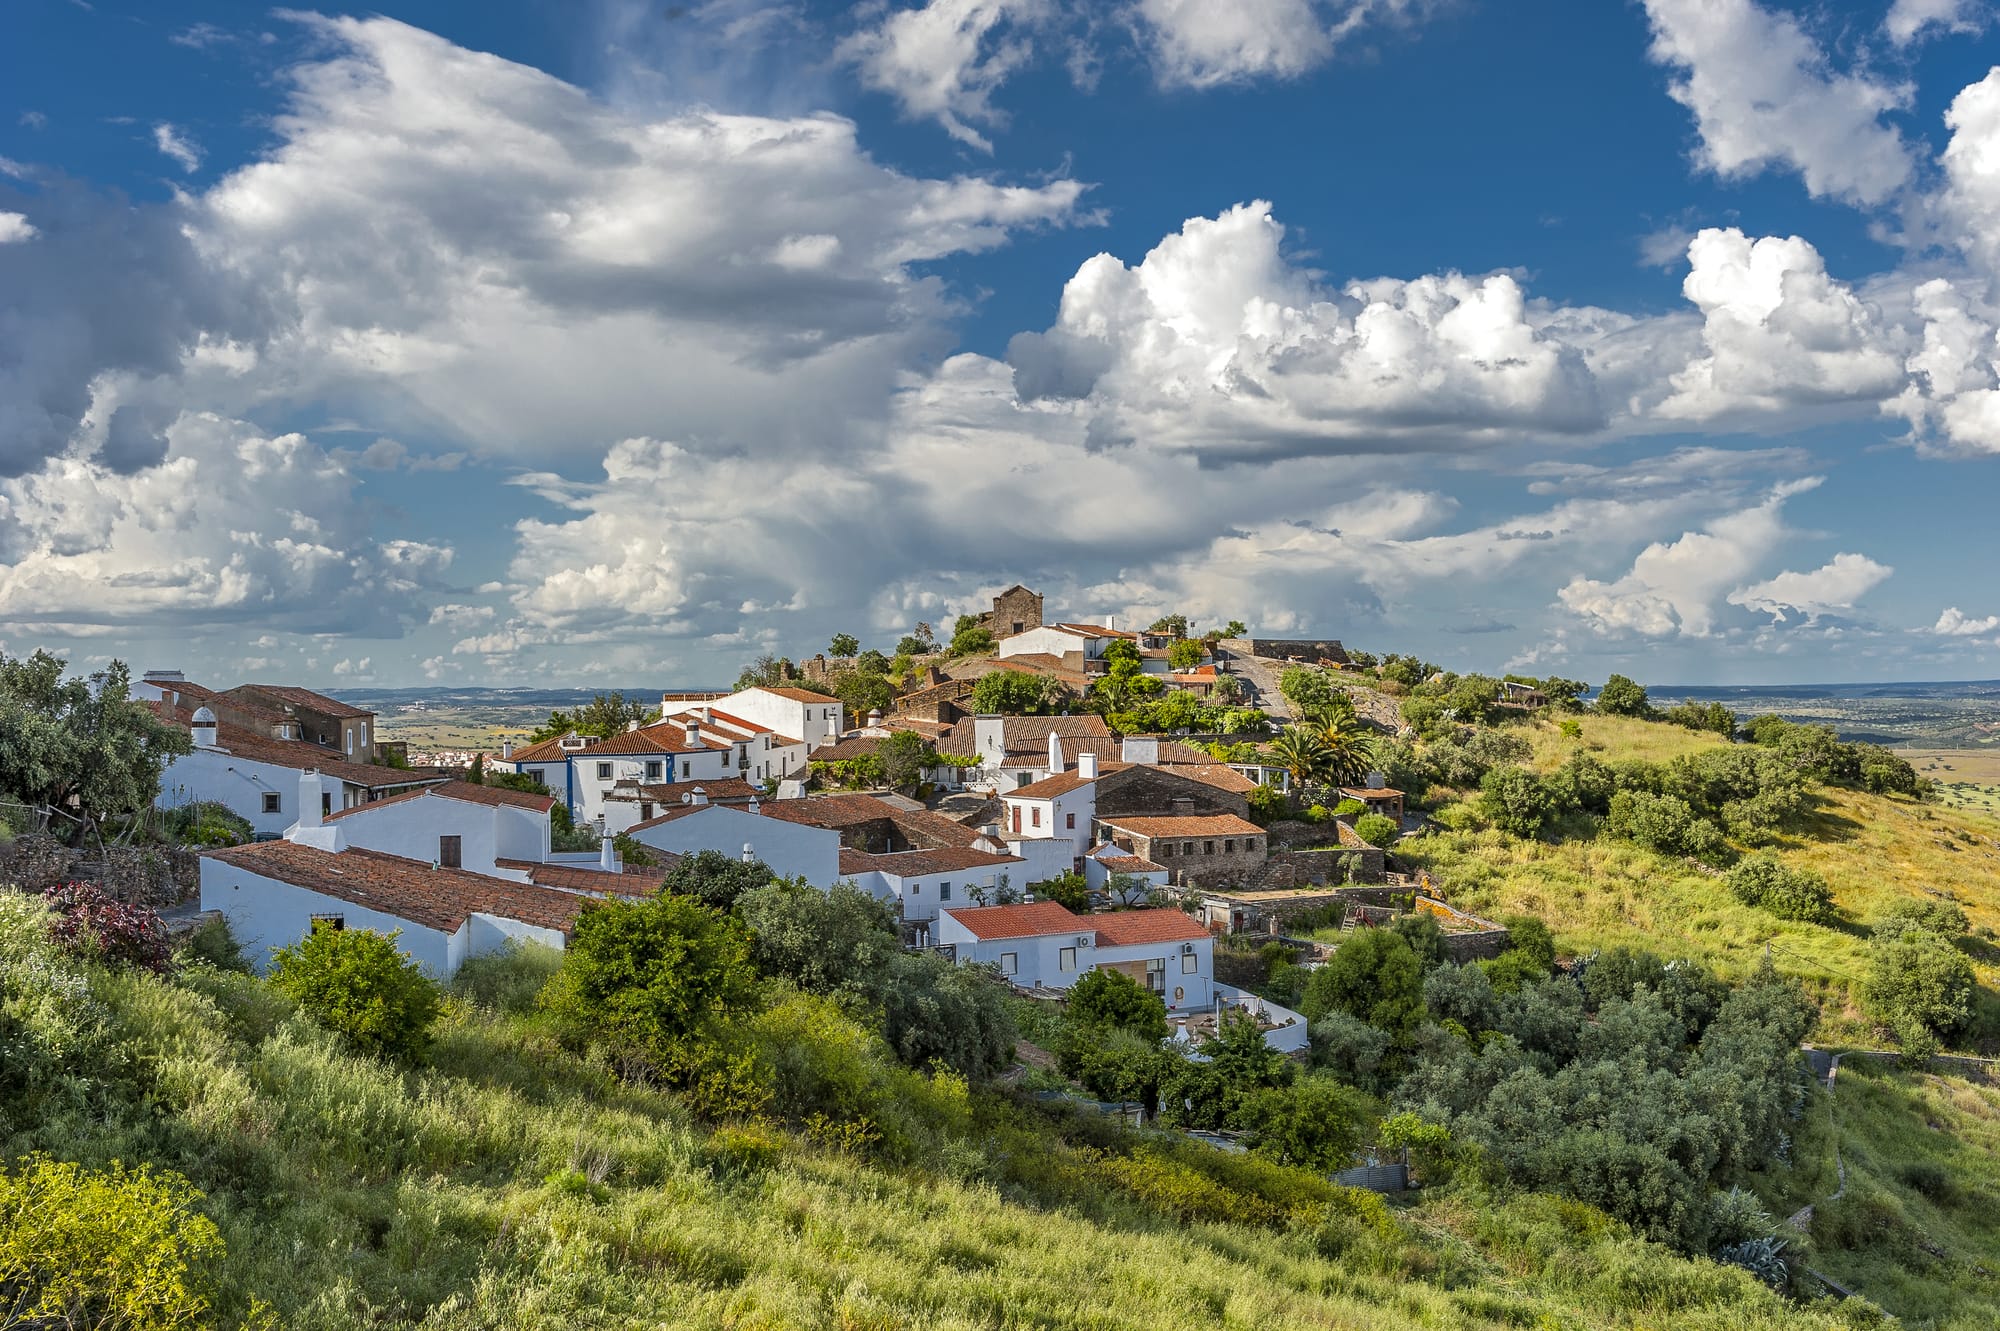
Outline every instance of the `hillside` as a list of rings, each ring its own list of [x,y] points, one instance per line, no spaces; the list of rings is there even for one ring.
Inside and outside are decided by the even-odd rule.
[[[200,1324],[298,1327],[1065,1327],[1450,1328],[1827,1327],[1851,1324],[1830,1310],[1783,1304],[1741,1270],[1677,1256],[1631,1237],[1595,1210],[1550,1198],[1438,1189],[1425,1204],[1400,1211],[1276,1166],[1047,1112],[1004,1092],[955,1092],[948,1080],[905,1085],[894,1108],[905,1148],[860,1154],[769,1128],[706,1128],[672,1097],[627,1084],[559,1048],[538,1020],[450,1002],[427,1065],[407,1070],[347,1053],[262,982],[197,964],[168,979],[70,961],[43,944],[34,910],[9,905],[0,926],[0,1015],[29,1054],[0,1099],[0,1158],[44,1151],[93,1169],[141,1162],[186,1176],[227,1253],[196,1261],[190,1281],[215,1299]],[[0,1292],[22,1273],[7,1266],[10,1240],[0,1231]],[[35,1039],[61,1028],[70,1042]]]

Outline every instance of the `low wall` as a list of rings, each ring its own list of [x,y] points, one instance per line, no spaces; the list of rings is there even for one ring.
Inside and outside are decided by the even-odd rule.
[[[123,846],[71,848],[51,836],[30,833],[0,844],[0,886],[12,886],[30,894],[70,881],[92,881],[119,901],[156,907],[172,905],[199,897],[200,859],[194,852],[181,849]]]
[[[1257,657],[1281,661],[1296,659],[1315,664],[1324,659],[1344,663],[1349,659],[1339,640],[1290,640],[1257,638],[1247,640],[1250,653]]]

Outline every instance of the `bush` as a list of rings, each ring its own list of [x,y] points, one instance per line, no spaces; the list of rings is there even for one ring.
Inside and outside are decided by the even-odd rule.
[[[986,969],[955,965],[935,953],[899,953],[893,958],[880,991],[885,1039],[901,1061],[913,1068],[928,1069],[940,1063],[973,1082],[983,1081],[1001,1072],[1011,1060],[1015,1033],[1004,1004],[1002,987]]]
[[[127,966],[162,974],[170,964],[171,950],[167,929],[155,910],[118,901],[92,883],[74,882],[46,888],[41,896],[53,913],[52,932],[57,941],[71,953],[97,959],[114,966]]]
[[[1070,992],[1068,1012],[1073,1025],[1086,1031],[1123,1030],[1143,1039],[1158,1042],[1167,1035],[1166,1011],[1162,997],[1151,992],[1122,972],[1100,968],[1089,972],[1077,980]]]
[[[1730,870],[1725,879],[1733,895],[1743,904],[1762,908],[1783,919],[1820,924],[1833,916],[1832,893],[1824,878],[1812,870],[1788,869],[1775,856],[1763,854],[1746,858]]]
[[[714,910],[726,912],[734,908],[739,897],[746,893],[769,885],[776,879],[771,870],[760,861],[744,861],[716,850],[702,850],[682,858],[664,877],[662,891],[690,898]]]
[[[1354,830],[1357,835],[1371,846],[1386,848],[1401,835],[1401,827],[1395,820],[1379,814],[1366,814],[1355,821]]]
[[[1726,848],[1720,830],[1699,816],[1685,800],[1669,795],[1656,795],[1634,790],[1620,790],[1611,800],[1604,831],[1662,854],[1711,860],[1722,855]]]
[[[226,919],[218,918],[205,921],[189,933],[181,944],[177,956],[182,963],[202,963],[221,970],[245,974],[254,973],[254,969],[243,955],[241,947],[229,927]]]
[[[900,949],[895,915],[888,905],[852,883],[842,882],[823,892],[802,882],[772,884],[746,893],[738,899],[737,913],[750,931],[750,955],[759,972],[786,979],[808,993],[870,998]]]
[[[466,960],[452,979],[451,990],[457,996],[485,1010],[506,1015],[521,1015],[532,1011],[542,990],[563,966],[563,952],[545,945],[512,939],[502,950]]]
[[[1870,1011],[1893,1030],[1905,1053],[1921,1057],[1936,1051],[1941,1041],[1959,1033],[1969,1020],[1976,975],[1972,962],[1943,935],[1915,923],[1871,941],[1871,972],[1863,994]]]
[[[1242,1113],[1251,1130],[1251,1149],[1283,1164],[1298,1166],[1324,1173],[1348,1167],[1361,1143],[1361,1124],[1365,1113],[1358,1094],[1325,1076],[1302,1079],[1290,1087],[1266,1090],[1254,1098]]]
[[[1331,816],[1338,818],[1349,818],[1364,814],[1367,810],[1366,804],[1359,799],[1348,797],[1340,800],[1331,810]]]
[[[1490,769],[1481,780],[1480,812],[1494,826],[1516,837],[1534,838],[1556,810],[1556,803],[1550,792],[1535,774],[1517,766],[1507,765]]]
[[[198,801],[168,810],[163,819],[165,830],[174,841],[184,846],[203,847],[224,847],[246,844],[254,838],[254,830],[250,822],[223,803],[212,801]]]
[[[118,1163],[101,1172],[33,1155],[10,1171],[0,1168],[0,1309],[8,1327],[100,1327],[136,1331],[209,1325],[211,1303],[208,1270],[225,1256],[224,1243],[214,1223],[194,1209],[202,1196],[182,1177],[143,1166],[131,1170]]]
[[[1884,938],[1896,936],[1910,928],[1921,928],[1948,939],[1963,936],[1969,928],[1969,921],[1963,909],[1953,902],[1935,898],[1914,898],[1896,902],[1873,926],[1875,936]]]
[[[270,983],[320,1024],[337,1033],[356,1051],[373,1056],[413,1059],[427,1051],[440,1000],[438,986],[395,946],[400,930],[387,935],[319,926],[298,943],[276,951]]]
[[[1643,718],[1651,717],[1654,710],[1643,687],[1622,674],[1612,674],[1594,701],[1594,709],[1601,714]]]
[[[1371,928],[1358,930],[1339,945],[1330,961],[1315,972],[1308,983],[1301,1011],[1314,1024],[1331,1012],[1344,1012],[1400,1038],[1412,1033],[1424,1016],[1422,967],[1406,941],[1392,930]]]

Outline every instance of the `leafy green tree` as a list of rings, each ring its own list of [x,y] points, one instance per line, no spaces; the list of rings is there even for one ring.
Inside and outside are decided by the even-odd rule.
[[[1376,747],[1373,737],[1351,719],[1345,722],[1335,721],[1322,722],[1316,726],[1317,735],[1325,755],[1323,762],[1326,780],[1337,785],[1359,784],[1373,768]]]
[[[855,658],[861,651],[859,640],[852,634],[842,632],[834,634],[829,644],[828,655],[837,658]]]
[[[1642,791],[1620,790],[1614,795],[1604,827],[1606,832],[1664,854],[1710,860],[1721,855],[1726,848],[1719,828],[1699,816],[1686,801],[1672,795],[1653,795]]]
[[[1531,772],[1519,767],[1509,765],[1492,768],[1481,780],[1480,812],[1492,825],[1516,837],[1535,838],[1555,812],[1555,801],[1541,779]]]
[[[646,721],[650,711],[644,702],[636,698],[628,700],[621,691],[596,694],[591,702],[573,711],[553,710],[545,723],[530,735],[529,743],[537,743],[573,732],[580,735],[608,738],[625,732],[633,721]],[[754,683],[767,683],[776,681],[757,679]],[[739,681],[739,687],[747,687]]]
[[[1459,677],[1445,695],[1444,702],[1463,723],[1482,724],[1491,720],[1501,692],[1500,682],[1487,676],[1473,674]]]
[[[801,881],[773,883],[741,894],[734,909],[749,930],[751,960],[762,974],[784,978],[808,993],[870,1000],[894,957],[901,951],[895,914],[887,904],[849,882],[842,882],[823,892]]]
[[[1279,679],[1279,693],[1301,714],[1319,713],[1338,706],[1338,700],[1351,701],[1345,691],[1338,686],[1328,672],[1314,667],[1293,666],[1281,671]]]
[[[1401,827],[1393,818],[1373,813],[1363,815],[1354,822],[1354,831],[1365,843],[1380,848],[1386,848],[1401,835]]]
[[[858,665],[853,669],[840,671],[832,685],[834,695],[842,704],[847,716],[857,724],[875,710],[886,712],[893,707],[895,698],[894,688],[884,674]]]
[[[1543,779],[1543,785],[1551,800],[1553,813],[1577,811],[1600,815],[1608,813],[1611,800],[1617,789],[1616,778],[1611,768],[1591,754],[1579,751],[1573,754],[1559,767]]]
[[[1121,639],[1114,642],[1107,648],[1103,658],[1107,663],[1107,673],[1092,684],[1090,696],[1100,709],[1110,713],[1124,712],[1135,702],[1156,696],[1164,691],[1164,684],[1160,679],[1143,673],[1141,653],[1130,641]]]
[[[984,675],[975,684],[971,700],[976,713],[990,715],[1045,715],[1059,713],[1069,700],[1069,692],[1055,678],[1008,669],[998,669]]]
[[[1072,1025],[1088,1039],[1088,1033],[1110,1029],[1123,1030],[1156,1043],[1167,1035],[1166,1010],[1162,999],[1119,971],[1097,968],[1080,977],[1070,991],[1068,1013]]]
[[[1038,899],[1053,901],[1077,914],[1087,913],[1089,907],[1089,892],[1086,879],[1082,873],[1072,871],[1055,878],[1031,885]]]
[[[1012,1058],[1015,1030],[1005,1007],[1002,987],[985,968],[956,965],[933,952],[899,952],[891,961],[878,994],[883,1013],[885,1039],[904,1064],[926,1070],[940,1063],[972,1081],[984,1081],[1005,1070]]]
[[[1425,1016],[1422,966],[1406,940],[1393,930],[1368,928],[1352,933],[1308,982],[1300,1011],[1313,1023],[1332,1012],[1345,1012],[1389,1033],[1400,1042],[1411,1037]]]
[[[476,785],[485,785],[485,774],[484,753],[476,754],[463,779],[469,784]]]
[[[1189,633],[1189,621],[1186,615],[1176,613],[1158,618],[1147,629],[1147,633],[1167,635],[1177,639],[1186,639]]]
[[[1388,927],[1404,939],[1424,970],[1428,971],[1446,961],[1443,930],[1432,914],[1412,912],[1397,916]]]
[[[320,925],[296,944],[276,950],[270,980],[273,987],[297,1003],[309,1017],[336,1033],[361,1054],[415,1060],[427,1051],[440,1001],[439,987],[395,946],[400,930],[385,935],[363,930],[345,930]]]
[[[1644,688],[1622,674],[1612,674],[1600,691],[1594,703],[1594,710],[1603,714],[1649,719],[1655,713]]]
[[[1247,627],[1241,620],[1230,620],[1220,633],[1224,639],[1234,640],[1243,638],[1247,632]]]
[[[1250,1149],[1283,1163],[1325,1173],[1348,1167],[1361,1143],[1361,1125],[1367,1110],[1357,1093],[1326,1076],[1304,1077],[1288,1088],[1266,1090],[1245,1107],[1243,1116],[1251,1125]]]
[[[120,660],[87,678],[64,679],[65,660],[39,649],[27,658],[0,657],[0,789],[26,803],[62,808],[93,823],[132,816],[153,805],[166,763],[193,750],[188,734],[160,720],[150,708],[131,699],[129,670]],[[54,818],[50,830],[77,842],[85,835],[84,823]]]
[[[718,911],[730,911],[743,894],[771,885],[776,877],[764,863],[755,860],[745,861],[716,850],[702,850],[682,858],[664,877],[662,892],[687,897]]]
[[[1168,648],[1168,661],[1171,668],[1176,671],[1184,671],[1191,670],[1200,665],[1206,654],[1204,647],[1197,639],[1179,638]]]
[[[1222,1012],[1214,1035],[1202,1043],[1199,1050],[1207,1062],[1180,1059],[1161,1087],[1162,1117],[1168,1125],[1202,1129],[1248,1129],[1254,1126],[1253,1113],[1264,1091],[1292,1086],[1299,1072],[1293,1060],[1270,1047],[1254,1017],[1238,1008]]]
[[[1694,731],[1715,733],[1726,738],[1732,738],[1736,731],[1736,716],[1732,709],[1720,702],[1699,703],[1689,700],[1667,710],[1661,719]]]
[[[993,633],[983,625],[977,616],[960,616],[956,623],[950,645],[950,654],[954,656],[967,656],[987,654],[995,649],[996,643]]]
[[[922,781],[924,771],[938,765],[940,759],[934,744],[915,732],[897,731],[886,737],[878,747],[875,755],[881,764],[884,782],[894,791],[914,791]]]
[[[544,991],[541,1001],[567,1042],[576,1047],[601,1044],[675,1082],[686,1083],[713,1065],[730,1025],[762,1006],[757,974],[750,960],[748,933],[738,921],[690,896],[667,893],[651,899],[592,901],[577,918],[560,970]]]

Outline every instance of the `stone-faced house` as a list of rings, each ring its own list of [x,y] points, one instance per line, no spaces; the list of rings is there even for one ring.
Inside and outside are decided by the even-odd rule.
[[[978,617],[978,622],[997,639],[1039,628],[1043,625],[1044,597],[1016,583],[993,598],[992,609]]]
[[[1244,876],[1264,866],[1270,850],[1264,829],[1233,813],[1203,814],[1193,812],[1189,811],[1161,816],[1098,816],[1098,836],[1126,852],[1165,868],[1180,881],[1200,884]]]

